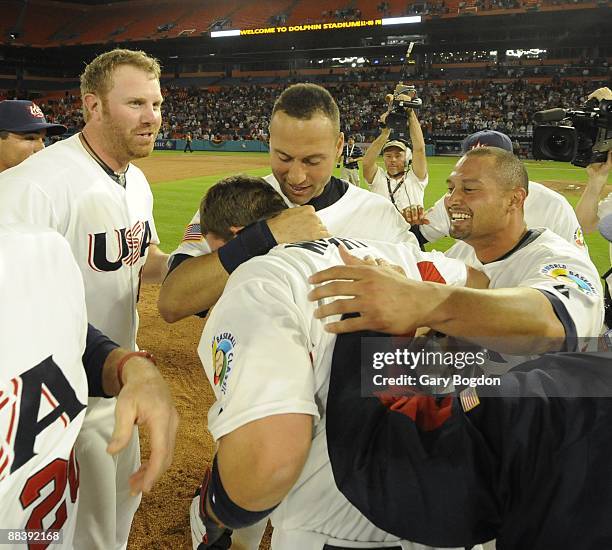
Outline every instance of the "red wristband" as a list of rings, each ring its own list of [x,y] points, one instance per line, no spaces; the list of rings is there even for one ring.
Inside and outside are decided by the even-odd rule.
[[[156,361],[153,355],[147,351],[143,350],[139,351],[129,352],[122,357],[119,362],[116,369],[117,377],[119,384],[120,389],[123,388],[122,373],[126,362],[131,358],[135,356],[143,357],[149,359],[156,366]]]

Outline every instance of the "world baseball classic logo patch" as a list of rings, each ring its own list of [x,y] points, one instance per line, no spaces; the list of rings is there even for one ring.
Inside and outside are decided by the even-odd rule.
[[[232,369],[236,341],[232,334],[228,332],[223,332],[213,337],[212,344],[212,363],[214,370],[213,382],[215,387],[220,387],[222,393],[225,394],[227,390],[227,382]]]
[[[570,268],[565,264],[560,264],[554,263],[552,264],[547,264],[541,268],[540,273],[553,278],[570,288],[575,288],[589,296],[593,296],[598,295],[594,285],[582,274]]]

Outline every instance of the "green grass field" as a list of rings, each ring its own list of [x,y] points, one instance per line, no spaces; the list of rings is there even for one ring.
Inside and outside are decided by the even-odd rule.
[[[260,158],[267,153],[209,153],[201,152],[196,155],[228,155],[228,171],[211,176],[158,183],[152,186],[155,202],[154,215],[163,250],[171,252],[179,243],[185,227],[198,207],[201,198],[205,191],[218,180],[234,173],[231,169],[231,158],[238,156],[252,156]],[[525,161],[531,180],[542,182],[551,181],[586,182],[586,174],[584,170],[565,163]],[[446,178],[457,159],[450,157],[430,157],[428,160],[430,176],[425,195],[425,207],[430,206],[446,192]],[[609,266],[608,243],[597,233],[585,236],[590,254],[600,273],[604,272]],[[580,189],[575,189],[565,194],[571,204],[575,205],[579,197]],[[444,250],[450,246],[452,239],[443,239],[435,244],[435,249]],[[268,168],[249,170],[250,174],[263,176],[271,172]],[[183,155],[176,152],[155,152],[154,156]]]

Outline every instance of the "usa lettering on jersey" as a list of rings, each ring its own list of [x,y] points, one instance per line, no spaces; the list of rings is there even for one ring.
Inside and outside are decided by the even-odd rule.
[[[123,228],[114,231],[116,244],[112,245],[106,232],[88,235],[89,246],[88,259],[89,266],[96,271],[109,272],[116,271],[124,265],[133,266],[144,256],[151,241],[151,231],[149,221],[137,221],[132,228]],[[116,256],[109,258],[113,251],[116,251]]]

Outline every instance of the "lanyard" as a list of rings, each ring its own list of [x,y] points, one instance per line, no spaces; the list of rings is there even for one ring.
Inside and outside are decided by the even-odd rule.
[[[401,213],[400,209],[397,207],[396,202],[394,196],[404,182],[407,172],[405,171],[402,177],[393,190],[391,188],[391,183],[390,179],[386,174],[385,176],[390,200],[395,208]]]

